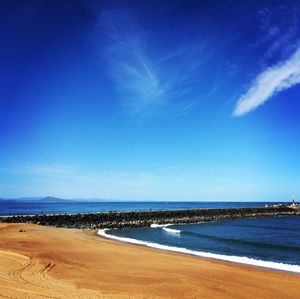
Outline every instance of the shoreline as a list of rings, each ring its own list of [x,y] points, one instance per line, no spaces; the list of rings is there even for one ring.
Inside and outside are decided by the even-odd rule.
[[[258,260],[253,258],[236,256],[231,256],[213,253],[207,252],[196,251],[181,247],[168,246],[162,244],[143,241],[136,239],[124,237],[120,237],[106,233],[111,229],[102,229],[97,231],[97,235],[108,239],[117,241],[123,243],[138,245],[145,247],[157,249],[169,252],[173,252],[197,257],[233,263],[261,268],[277,271],[282,271],[295,274],[300,274],[300,265],[294,265],[268,261]],[[167,224],[165,225],[160,226],[165,228],[165,227],[173,224]]]
[[[299,275],[292,273],[280,271],[271,271],[267,269],[199,257],[124,243],[97,236],[95,230],[83,230],[48,227],[31,224],[14,224],[0,223],[0,258],[0,297],[25,298],[55,297],[62,298],[123,298],[127,299],[148,298],[160,299],[179,298],[245,298],[249,299],[260,298],[297,298],[300,292]]]

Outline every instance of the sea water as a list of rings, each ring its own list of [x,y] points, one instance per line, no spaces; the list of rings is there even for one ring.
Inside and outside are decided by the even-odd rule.
[[[300,273],[300,216],[284,216],[280,217],[249,218],[193,224],[171,225],[152,225],[151,227],[118,229],[99,231],[101,235],[119,240],[157,248],[181,252],[206,257],[247,264]]]
[[[36,202],[24,201],[0,201],[0,215],[29,215],[42,214],[83,213],[89,213],[113,211],[131,211],[154,210],[173,210],[182,209],[205,208],[210,208],[253,207],[257,207],[273,203],[261,202],[208,202],[166,201],[156,201],[148,202],[144,201],[128,202],[124,201],[116,202],[118,201],[108,202],[103,201],[101,202],[75,201],[54,202],[42,202],[34,201]]]

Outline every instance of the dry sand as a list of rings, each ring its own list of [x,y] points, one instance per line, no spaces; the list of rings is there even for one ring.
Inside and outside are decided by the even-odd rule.
[[[204,259],[116,242],[97,237],[95,231],[87,231],[53,228],[27,224],[0,224],[0,297],[7,298],[145,298],[294,298],[300,298],[300,275]],[[26,232],[19,232],[22,228]]]

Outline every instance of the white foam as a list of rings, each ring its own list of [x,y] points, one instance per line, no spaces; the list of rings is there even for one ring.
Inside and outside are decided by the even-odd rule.
[[[129,243],[165,250],[188,254],[201,257],[214,259],[244,264],[248,265],[261,267],[291,272],[300,273],[300,266],[280,263],[267,261],[258,260],[251,258],[246,257],[230,256],[218,254],[196,251],[190,250],[185,248],[181,248],[172,246],[162,245],[157,243],[153,243],[124,237],[120,237],[106,233],[110,229],[102,229],[97,232],[98,235],[111,239],[124,242]]]
[[[166,227],[171,225],[173,224],[158,224],[154,223],[149,226],[152,228],[161,228]]]
[[[181,232],[180,230],[164,227],[163,227],[163,230],[167,232],[167,233],[176,234],[180,234]]]
[[[169,228],[167,227],[172,225],[171,223],[167,224],[154,224],[156,223],[150,225],[151,228],[162,228],[165,232],[173,234],[180,234],[181,232],[180,230],[172,229],[173,228]]]

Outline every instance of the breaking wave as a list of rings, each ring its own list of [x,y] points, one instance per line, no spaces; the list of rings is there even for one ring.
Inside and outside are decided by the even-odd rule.
[[[151,224],[150,227],[153,228],[163,228],[171,225],[173,224],[159,224],[153,223],[155,224]]]
[[[179,230],[166,227],[163,227],[163,230],[168,233],[175,234],[179,234],[182,232]]]

